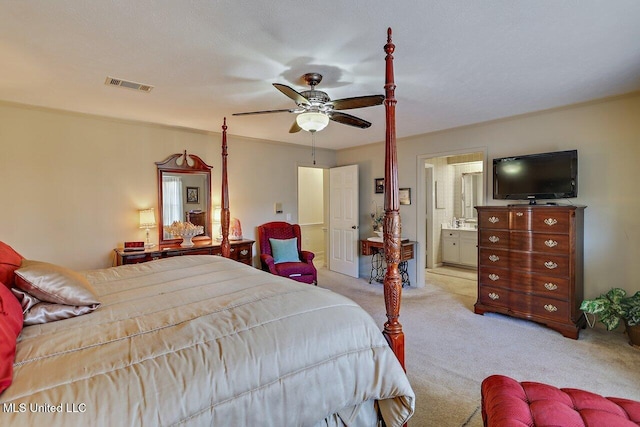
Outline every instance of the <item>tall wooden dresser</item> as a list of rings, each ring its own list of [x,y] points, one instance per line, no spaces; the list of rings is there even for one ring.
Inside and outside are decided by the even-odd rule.
[[[585,206],[526,205],[477,206],[479,221],[478,246],[478,298],[474,309],[475,313],[496,312],[541,323],[561,333],[566,337],[577,339],[581,328],[585,326],[585,319],[579,307],[583,299],[583,223]]]

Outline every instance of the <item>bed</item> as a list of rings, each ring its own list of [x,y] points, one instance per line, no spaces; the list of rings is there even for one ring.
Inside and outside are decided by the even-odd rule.
[[[354,302],[331,291],[279,277],[229,259],[226,121],[223,126],[222,149],[222,257],[205,255],[172,257],[149,262],[77,273],[43,263],[22,262],[20,270],[36,267],[48,271],[35,279],[16,273],[22,283],[69,276],[91,293],[83,300],[90,309],[65,319],[24,326],[17,339],[12,383],[0,394],[1,425],[94,426],[128,425],[133,426],[231,426],[402,426],[413,413],[415,397],[404,371],[404,336],[398,320],[401,286],[398,270],[400,231],[397,197],[393,84],[393,47],[390,29],[386,46],[387,134],[386,180],[389,190],[385,197],[385,253],[389,266],[385,281],[385,301],[388,319],[382,334],[369,315]],[[3,314],[12,311],[3,285]]]

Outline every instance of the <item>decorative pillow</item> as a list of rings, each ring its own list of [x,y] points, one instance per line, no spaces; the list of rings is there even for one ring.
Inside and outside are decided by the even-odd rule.
[[[275,264],[287,262],[300,262],[297,245],[297,237],[289,239],[277,239],[269,238],[270,243]]]
[[[9,289],[14,286],[14,271],[20,267],[23,257],[8,245],[0,241],[0,281]]]
[[[99,307],[100,303],[93,288],[84,276],[72,270],[52,264],[38,261],[24,260],[21,268],[15,271],[16,279],[16,289],[12,290],[21,303],[24,314],[24,325],[50,322],[89,313]]]
[[[4,284],[0,283],[0,394],[11,384],[13,375],[13,365],[15,357],[16,345],[16,340],[22,329],[23,323],[23,316],[20,304],[11,292]]]

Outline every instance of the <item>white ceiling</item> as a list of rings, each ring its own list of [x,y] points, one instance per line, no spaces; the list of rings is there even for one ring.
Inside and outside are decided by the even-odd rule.
[[[306,89],[299,77],[308,72],[319,72],[325,76],[318,89],[326,91],[332,99],[384,93],[384,50],[387,27],[392,27],[396,46],[395,63],[398,137],[404,137],[636,91],[640,90],[640,0],[325,0],[321,1],[165,0],[0,0],[0,100],[218,132],[226,115],[230,134],[307,145],[312,137],[306,132],[288,134],[295,115],[288,113],[234,117],[235,112],[296,107],[294,103],[270,84],[277,81],[301,91]],[[333,122],[315,138],[317,146],[337,149],[384,140],[384,106],[345,111],[374,123],[366,131]],[[153,85],[150,94],[104,85],[107,76]]]

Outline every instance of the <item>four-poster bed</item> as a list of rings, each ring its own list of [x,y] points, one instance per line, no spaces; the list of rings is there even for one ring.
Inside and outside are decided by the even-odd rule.
[[[398,318],[401,284],[397,268],[400,237],[395,150],[394,93],[391,34],[389,29],[387,46],[386,89],[387,127],[385,253],[389,267],[385,280],[385,298],[388,321],[382,334],[369,315],[354,302],[331,291],[270,274],[230,259],[226,119],[222,128],[222,257],[207,255],[169,257],[153,261],[78,273],[59,269],[42,273],[41,279],[50,281],[55,272],[58,287],[68,273],[101,304],[89,314],[24,327],[16,342],[12,384],[0,394],[2,425],[95,426],[130,425],[342,426],[403,425],[413,413],[415,397],[404,371],[404,338]],[[10,304],[4,293],[4,308]]]

